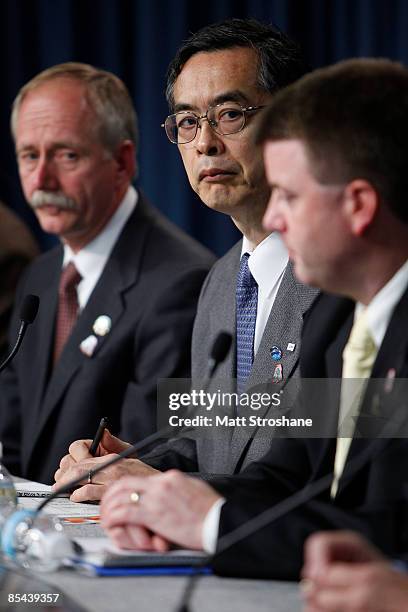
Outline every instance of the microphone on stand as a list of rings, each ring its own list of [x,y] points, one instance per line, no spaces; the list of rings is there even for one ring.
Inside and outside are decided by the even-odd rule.
[[[50,526],[46,525],[37,527],[33,522],[38,521],[40,512],[55,498],[82,484],[84,475],[59,488],[37,506],[36,510],[18,510],[9,517],[3,529],[1,536],[1,547],[8,557],[15,558],[17,552],[21,554],[21,548],[27,550],[23,554],[31,555],[37,560],[43,560],[47,563],[46,568],[56,569],[63,557],[74,553],[75,545],[63,534],[61,525],[59,525],[59,533],[47,533],[46,529],[50,530]],[[116,456],[100,465],[92,471],[92,476],[112,465],[139,452],[154,442],[172,433],[176,430],[190,431],[195,428],[182,426],[178,428],[169,425],[154,433],[137,443],[129,447]],[[220,332],[213,344],[208,361],[208,371],[204,387],[207,388],[220,364],[224,361],[230,349],[232,341],[231,333]]]
[[[18,333],[17,340],[12,350],[8,356],[0,366],[0,372],[2,372],[12,360],[18,351],[20,347],[28,326],[35,320],[38,310],[40,301],[38,296],[29,294],[24,298],[20,312],[20,327]]]
[[[232,335],[227,332],[220,332],[216,338],[214,342],[209,356],[207,365],[208,369],[207,378],[207,382],[206,387],[212,379],[218,366],[224,361],[230,350],[232,342]]]

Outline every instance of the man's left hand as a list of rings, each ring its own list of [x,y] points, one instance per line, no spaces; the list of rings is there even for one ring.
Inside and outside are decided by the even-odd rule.
[[[170,542],[191,549],[202,549],[202,530],[204,520],[209,510],[216,501],[221,498],[208,484],[196,478],[189,477],[176,470],[171,470],[163,474],[145,477],[126,477],[111,486],[102,499],[101,510],[101,524],[118,547],[148,550],[166,550]],[[137,493],[139,497],[136,503],[131,498],[131,493]]]

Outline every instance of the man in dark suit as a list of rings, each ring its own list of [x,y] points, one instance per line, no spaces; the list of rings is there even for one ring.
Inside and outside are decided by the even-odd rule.
[[[366,535],[389,555],[398,556],[408,549],[407,497],[408,471],[407,416],[408,338],[408,217],[406,203],[408,180],[405,163],[408,153],[408,69],[386,60],[352,60],[312,73],[276,95],[259,128],[259,139],[263,142],[266,173],[272,194],[264,222],[267,228],[279,230],[289,250],[298,279],[343,296],[321,295],[307,319],[302,339],[301,372],[304,377],[325,378],[312,400],[301,388],[306,416],[316,403],[321,416],[315,439],[297,429],[296,436],[274,440],[268,453],[237,476],[212,481],[213,486],[175,471],[147,479],[129,477],[113,485],[102,502],[102,523],[117,543],[126,546],[162,549],[172,542],[217,553],[212,563],[217,573],[294,579],[300,575],[304,538],[318,529],[352,528]],[[282,516],[225,548],[225,535],[282,501]],[[296,508],[283,510],[291,495],[304,489]],[[336,396],[335,378],[341,377],[341,392]],[[318,491],[310,485],[322,477]],[[165,496],[166,512],[159,512]]]
[[[271,100],[276,91],[301,75],[306,69],[296,44],[274,27],[251,20],[230,19],[204,28],[193,35],[178,51],[168,70],[167,97],[171,113],[164,123],[169,140],[178,146],[191,186],[209,208],[227,214],[244,236],[212,269],[202,289],[193,333],[192,354],[192,375],[194,381],[202,382],[211,348],[220,331],[229,331],[234,339],[232,350],[217,372],[217,380],[208,390],[236,391],[235,378],[243,392],[263,383],[275,382],[274,391],[278,391],[290,377],[297,375],[300,345],[300,333],[304,315],[317,295],[317,290],[296,281],[284,246],[278,234],[267,231],[261,225],[269,194],[264,175],[261,147],[254,144],[253,135],[259,110]],[[76,491],[71,498],[77,501],[100,498],[106,485],[125,473],[146,474],[175,467],[203,475],[236,473],[268,450],[274,428],[259,432],[256,427],[226,427],[213,431],[197,430],[194,437],[179,437],[157,447],[140,461],[129,459],[103,472],[94,483]],[[242,367],[246,349],[240,350],[247,340],[239,332],[243,315],[237,305],[238,280],[245,264],[253,283],[255,308],[247,369]],[[93,460],[88,456],[89,441],[78,441],[63,460],[56,475],[57,485],[88,471],[100,463],[99,458]],[[124,449],[125,444],[106,433],[101,453],[114,453]],[[267,405],[258,415],[268,412]]]
[[[7,335],[15,297],[15,293],[18,281],[24,270],[33,258],[39,254],[38,246],[29,229],[17,215],[0,201],[0,357],[4,356],[7,349]]]
[[[214,259],[211,254],[161,216],[130,184],[136,172],[136,117],[130,97],[123,83],[114,75],[83,64],[70,63],[49,68],[24,86],[14,102],[12,120],[19,172],[25,196],[35,212],[43,230],[61,238],[62,244],[39,258],[28,270],[19,288],[10,337],[15,338],[21,301],[27,293],[39,294],[40,311],[12,367],[1,379],[0,438],[3,442],[5,462],[15,474],[50,483],[60,458],[74,439],[93,436],[102,416],[108,416],[112,431],[131,439],[141,439],[156,429],[156,380],[161,377],[189,376],[190,339],[200,287]]]

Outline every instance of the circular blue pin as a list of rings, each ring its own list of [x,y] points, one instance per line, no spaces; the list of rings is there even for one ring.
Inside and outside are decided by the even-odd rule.
[[[272,346],[270,349],[271,358],[276,361],[279,361],[282,357],[282,353],[281,349],[277,346]]]

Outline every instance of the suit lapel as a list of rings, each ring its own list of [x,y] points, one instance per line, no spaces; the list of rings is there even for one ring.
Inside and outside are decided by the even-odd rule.
[[[26,450],[29,457],[40,434],[67,388],[74,380],[77,373],[88,359],[94,358],[104,345],[110,341],[115,334],[115,326],[124,312],[123,293],[137,282],[144,246],[149,229],[147,224],[142,220],[146,215],[144,201],[139,199],[138,204],[125,226],[108,260],[100,278],[92,293],[86,306],[80,315],[72,332],[50,377],[49,381],[31,440],[31,447]],[[93,333],[93,324],[100,314],[109,316],[112,322],[111,332],[102,337],[98,335],[98,343],[91,357],[87,356],[81,352],[80,345],[83,340]],[[55,305],[53,321],[55,320]],[[48,321],[49,327],[54,327]],[[47,345],[49,352],[51,344]]]
[[[326,437],[311,441],[310,448],[315,458],[314,464],[316,468],[315,477],[327,472],[327,469],[332,469],[336,444],[335,432],[337,431],[339,400],[339,391],[341,383],[342,353],[352,325],[355,303],[349,299],[322,293],[318,298],[307,318],[303,331],[300,364],[300,371],[303,379],[316,379],[316,383],[322,391],[317,397],[313,395],[311,404],[319,407],[319,423],[322,431],[330,432]],[[329,436],[333,431],[333,437]]]
[[[273,392],[278,392],[292,375],[299,360],[300,348],[300,339],[304,315],[318,294],[318,290],[301,284],[294,278],[293,267],[289,262],[286,269],[267,322],[253,365],[247,386],[248,390],[262,383],[269,384],[268,392],[272,392],[270,385],[274,379],[274,373],[277,366],[281,365],[283,380],[278,380],[272,389]],[[240,460],[240,456],[249,439],[255,435],[256,426],[252,427],[235,427],[232,439],[231,458],[231,467],[235,467]],[[282,358],[278,361],[274,361],[271,356],[271,349],[274,345],[282,350]],[[262,417],[270,410],[269,406],[257,412],[256,415]],[[294,345],[294,350],[288,350],[288,344]],[[244,414],[248,414],[247,409]]]
[[[242,248],[242,239],[233,248],[230,253],[230,259],[226,264],[223,273],[223,277],[234,279],[229,283],[224,283],[219,289],[219,293],[217,296],[217,310],[213,313],[215,317],[214,324],[214,328],[218,333],[220,330],[229,332],[234,340],[230,351],[226,359],[219,367],[217,371],[217,379],[222,380],[225,389],[225,381],[235,379],[236,375],[236,331],[235,327],[236,323],[236,280],[240,264],[240,256]],[[236,389],[231,387],[226,390],[234,391]],[[211,388],[216,387],[212,383]]]
[[[365,436],[373,432],[370,420],[365,422],[372,413],[376,419],[378,427],[381,427],[381,423],[387,424],[387,409],[392,413],[395,409],[395,397],[392,393],[388,394],[386,382],[391,372],[393,377],[402,379],[408,377],[408,335],[402,332],[406,327],[408,316],[408,288],[394,310],[394,311],[376,358],[367,390],[356,425],[356,432]],[[364,448],[375,443],[370,435],[369,439],[355,437],[352,441],[343,474],[339,484],[339,493],[347,483],[348,463]],[[375,379],[380,379],[376,384]],[[370,426],[370,432],[366,429]]]
[[[62,257],[63,253],[62,248],[56,254],[50,265],[44,269],[44,274],[48,284],[45,289],[41,292],[41,302],[35,327],[38,331],[36,337],[36,346],[35,369],[38,374],[32,387],[33,391],[33,395],[31,409],[24,414],[27,431],[36,432],[40,416],[43,399],[48,385],[50,369],[50,356],[53,352],[54,334],[54,324],[57,306],[59,277],[62,263]],[[22,450],[23,456],[30,452],[31,448],[25,445]],[[50,283],[47,279],[51,279]]]

